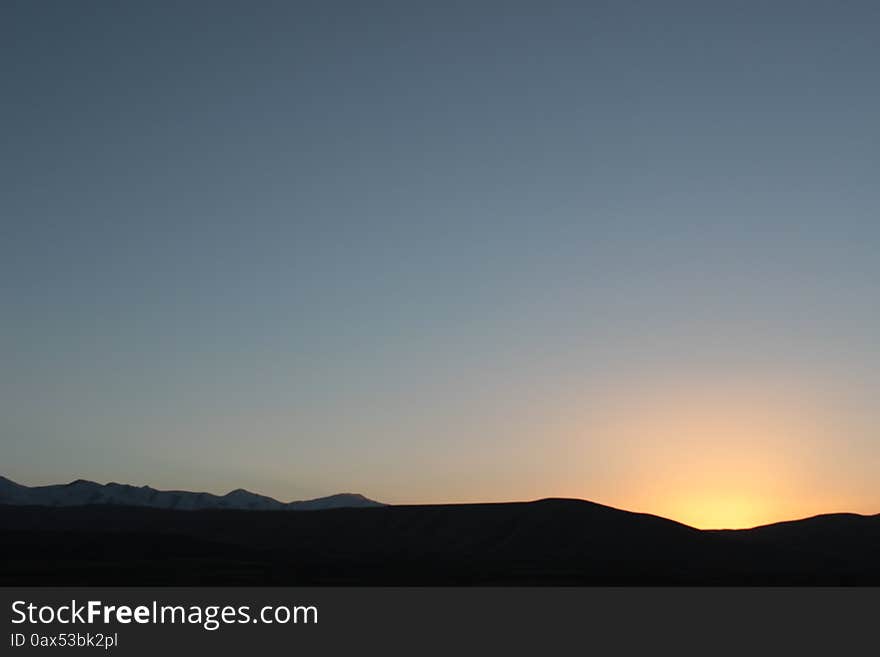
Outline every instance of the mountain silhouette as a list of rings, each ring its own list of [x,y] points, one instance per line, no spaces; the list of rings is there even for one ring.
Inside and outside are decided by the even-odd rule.
[[[99,504],[84,506],[0,506],[0,585],[711,585],[880,585],[880,516],[829,515],[744,530],[700,530],[656,516],[629,512],[581,500],[548,499],[539,501],[490,504],[377,506],[310,511],[184,510]]]
[[[227,509],[272,510],[314,510],[345,507],[381,506],[381,504],[358,494],[347,493],[303,501],[283,502],[239,488],[222,496],[202,492],[174,491],[161,491],[148,486],[139,487],[112,482],[105,485],[81,479],[65,484],[27,487],[0,476],[0,504],[52,506],[64,507],[90,505],[114,505],[186,510]]]

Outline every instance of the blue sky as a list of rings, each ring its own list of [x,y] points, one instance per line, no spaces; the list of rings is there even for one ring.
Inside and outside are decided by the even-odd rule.
[[[691,512],[647,490],[676,489],[684,498],[705,492],[685,474],[689,457],[728,484],[724,495],[793,500],[758,517],[837,508],[877,512],[877,414],[880,257],[877,3],[830,2],[402,2],[121,3],[6,2],[0,10],[3,91],[0,217],[0,393],[0,435],[5,475],[29,484],[85,478],[221,491],[243,486],[290,500],[352,489],[389,502],[439,502],[569,495],[682,516]],[[767,425],[750,464],[782,459],[797,476],[781,491],[750,479],[753,468],[736,462],[737,438],[718,428],[765,412],[781,420]],[[686,425],[702,437],[687,445],[664,438],[663,471],[651,473],[643,453],[668,427]],[[622,418],[640,418],[633,442],[592,421],[614,410]],[[658,404],[669,426],[651,427]]]

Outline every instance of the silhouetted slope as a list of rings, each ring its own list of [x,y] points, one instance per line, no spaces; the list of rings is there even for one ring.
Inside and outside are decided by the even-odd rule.
[[[799,520],[783,522],[739,531],[723,530],[713,533],[744,545],[771,547],[784,553],[791,562],[821,563],[824,570],[838,573],[843,580],[860,577],[869,566],[880,564],[880,515],[868,516],[853,514],[827,514]]]
[[[847,517],[814,519],[744,531],[701,531],[654,516],[631,513],[583,501],[551,499],[528,503],[347,508],[311,512],[206,510],[194,511],[96,506],[61,508],[0,506],[0,584],[506,584],[880,584],[877,544],[878,518]]]

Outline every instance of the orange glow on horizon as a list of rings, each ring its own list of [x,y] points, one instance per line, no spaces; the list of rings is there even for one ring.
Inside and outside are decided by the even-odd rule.
[[[702,529],[744,528],[842,510],[828,505],[833,502],[821,475],[822,437],[832,423],[831,415],[806,392],[789,387],[761,386],[753,380],[719,386],[697,385],[693,382],[650,389],[626,385],[581,415],[581,457],[591,463],[577,488],[579,497],[596,500],[619,508],[658,515]],[[584,490],[583,481],[590,481],[590,491]]]

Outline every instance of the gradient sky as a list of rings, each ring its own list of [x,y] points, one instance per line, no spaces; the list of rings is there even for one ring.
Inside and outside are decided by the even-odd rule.
[[[872,1],[341,2],[27,2],[0,4],[0,175],[0,474],[30,485],[86,479],[220,492],[241,486],[288,500],[352,490],[391,503],[490,501],[572,496],[664,515],[702,526],[740,526],[829,511],[880,512],[880,300],[880,39],[880,3]]]

